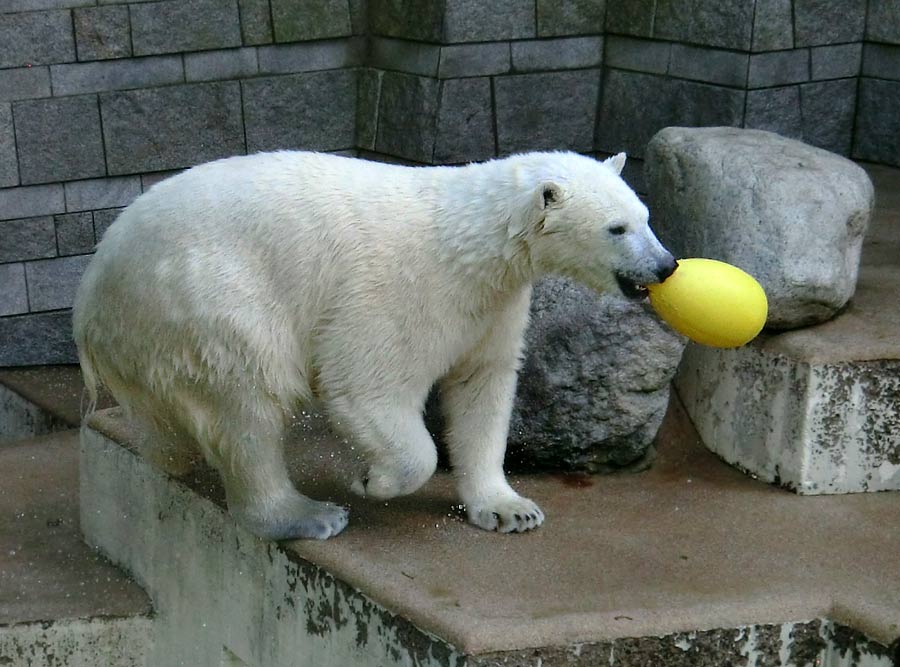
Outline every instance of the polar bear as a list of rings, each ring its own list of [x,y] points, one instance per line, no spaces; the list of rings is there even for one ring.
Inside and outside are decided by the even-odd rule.
[[[366,454],[368,471],[352,484],[354,491],[380,500],[414,492],[434,474],[437,460],[435,446],[422,421],[423,406],[432,385],[440,383],[448,447],[460,499],[471,523],[488,530],[515,532],[537,528],[545,517],[536,503],[519,495],[508,485],[503,469],[507,432],[534,279],[549,273],[565,274],[595,289],[641,299],[646,284],[664,280],[677,265],[648,228],[648,210],[620,177],[626,158],[622,153],[603,162],[568,152],[529,153],[460,167],[408,167],[311,152],[285,151],[229,158],[201,165],[155,185],[124,210],[103,237],[79,287],[74,308],[74,331],[82,369],[90,393],[103,383],[127,411],[153,433],[154,459],[174,473],[183,472],[192,452],[200,452],[221,475],[230,513],[249,530],[264,539],[327,538],[340,532],[349,521],[346,508],[302,496],[288,478],[281,444],[287,418],[300,402],[320,401],[334,426]]]

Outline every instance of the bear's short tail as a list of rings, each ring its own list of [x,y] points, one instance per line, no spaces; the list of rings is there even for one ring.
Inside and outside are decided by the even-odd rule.
[[[78,346],[78,357],[85,386],[85,390],[82,395],[80,410],[81,415],[82,429],[86,426],[87,422],[96,410],[98,399],[100,382],[89,352],[84,346]],[[88,399],[85,405],[85,398]]]

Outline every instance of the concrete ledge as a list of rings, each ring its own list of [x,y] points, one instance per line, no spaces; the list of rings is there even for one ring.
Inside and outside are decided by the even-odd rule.
[[[900,494],[802,498],[745,478],[704,450],[676,402],[663,427],[658,464],[646,473],[597,478],[542,476],[517,478],[512,483],[544,505],[549,523],[531,535],[503,536],[468,527],[452,510],[454,500],[449,479],[441,473],[419,493],[386,504],[353,499],[344,492],[328,453],[339,444],[313,420],[304,424],[288,451],[301,488],[313,496],[352,504],[350,527],[328,542],[301,541],[279,544],[262,542],[235,526],[223,509],[221,488],[211,471],[200,470],[176,481],[153,469],[130,448],[131,434],[114,410],[96,415],[82,439],[82,525],[87,539],[142,582],[154,602],[161,641],[153,647],[147,664],[218,665],[223,654],[252,665],[535,665],[565,660],[566,665],[695,665],[699,664],[804,665],[837,658],[851,640],[863,666],[890,666],[890,645],[900,634],[900,608],[893,594],[900,586],[894,555],[900,551],[900,534],[882,529],[900,512]]]

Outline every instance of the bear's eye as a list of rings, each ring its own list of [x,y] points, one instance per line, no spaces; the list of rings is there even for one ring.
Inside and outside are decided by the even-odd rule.
[[[623,235],[627,231],[625,225],[615,225],[608,229],[609,233],[613,235]]]

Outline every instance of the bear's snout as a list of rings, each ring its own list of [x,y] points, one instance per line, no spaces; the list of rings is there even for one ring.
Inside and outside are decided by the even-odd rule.
[[[664,282],[668,277],[672,275],[678,266],[678,263],[672,255],[668,255],[668,257],[660,262],[657,267],[655,272],[660,283]]]

